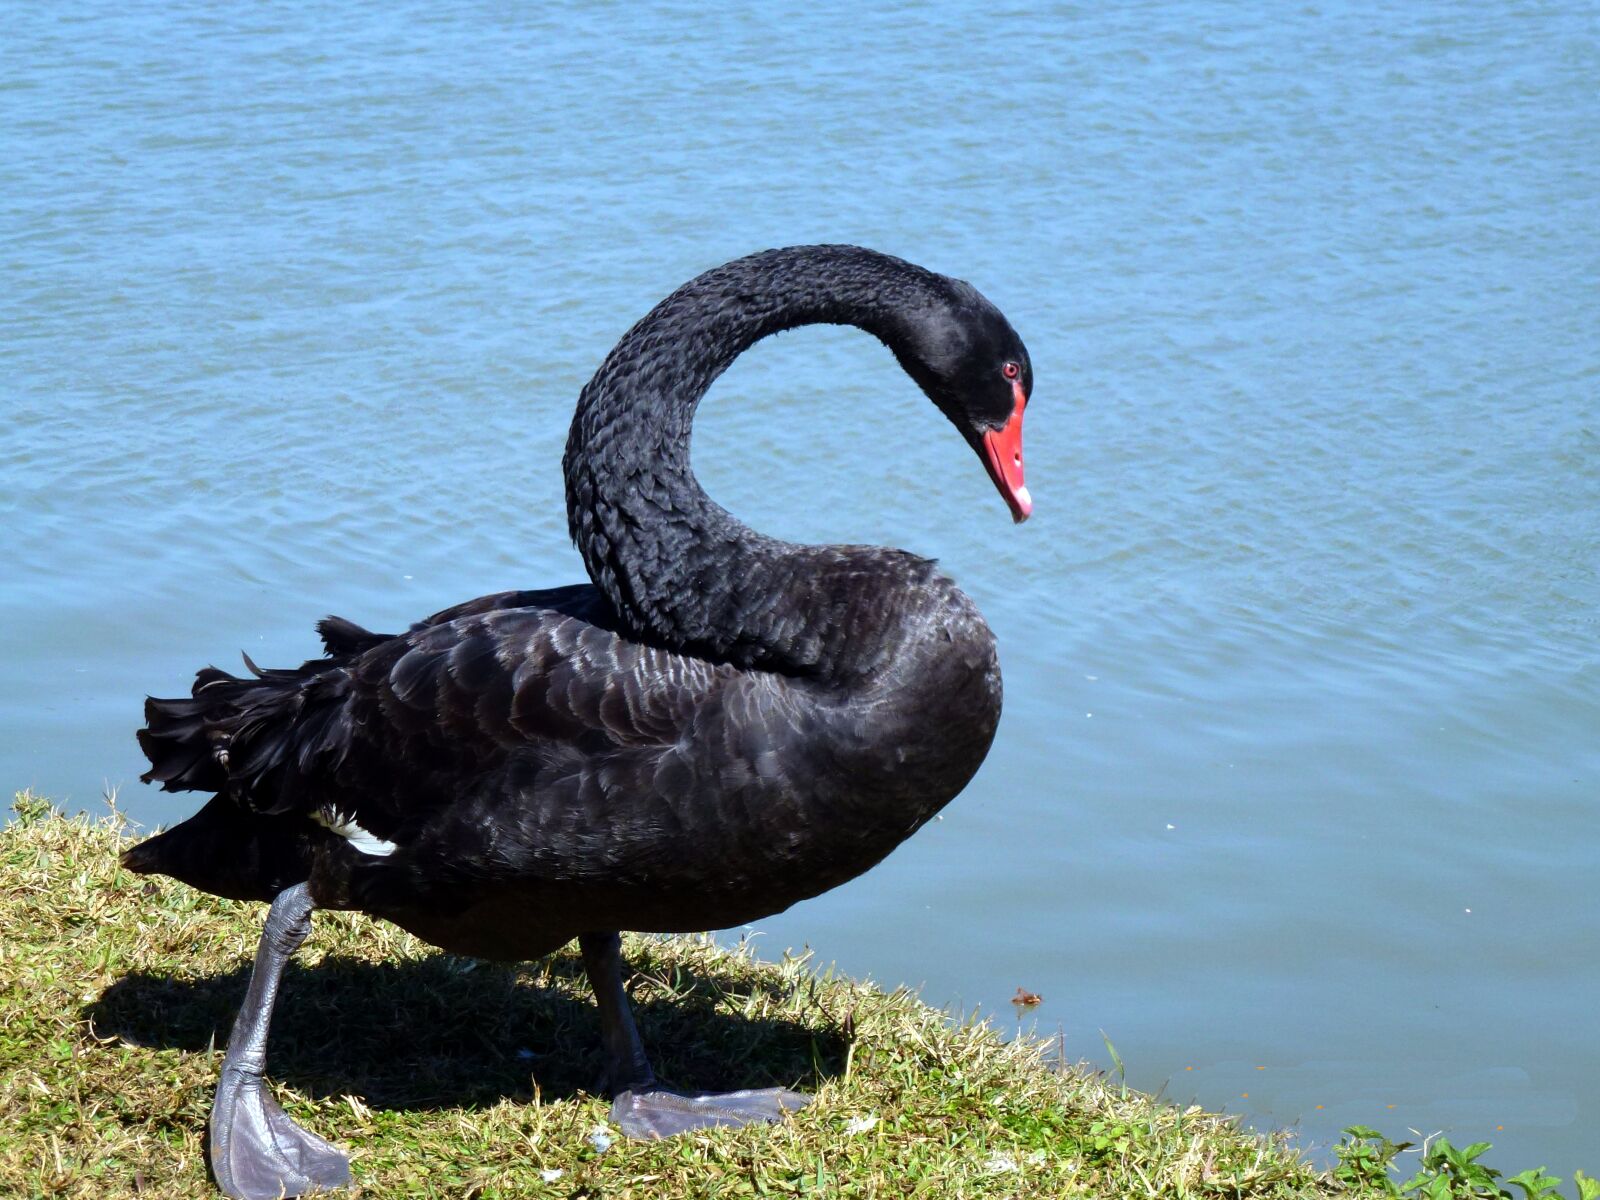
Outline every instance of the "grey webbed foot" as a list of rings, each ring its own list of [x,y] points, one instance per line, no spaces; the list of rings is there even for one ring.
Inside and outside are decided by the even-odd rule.
[[[314,904],[304,883],[280,891],[269,909],[246,994],[231,1032],[210,1119],[210,1160],[219,1189],[234,1200],[277,1200],[281,1197],[296,1197],[313,1190],[341,1188],[350,1182],[349,1161],[343,1153],[322,1138],[297,1126],[285,1115],[263,1083],[263,1069],[271,1016],[283,972],[290,958],[308,934]]]
[[[601,1016],[602,1036],[607,1059],[606,1078],[614,1097],[610,1117],[629,1138],[653,1139],[713,1126],[741,1126],[756,1122],[773,1122],[811,1102],[808,1095],[779,1088],[742,1090],[725,1093],[683,1094],[659,1086],[641,1044],[622,982],[620,940],[617,933],[588,933],[580,936],[579,942]]]
[[[687,1095],[656,1087],[645,1090],[621,1092],[615,1097],[610,1116],[628,1137],[645,1139],[662,1138],[701,1128],[778,1121],[787,1113],[803,1107],[813,1098],[808,1095],[780,1088],[756,1089],[696,1095]]]
[[[330,1190],[347,1186],[350,1181],[349,1159],[336,1146],[290,1121],[257,1075],[225,1071],[212,1111],[210,1157],[218,1185],[224,1194],[237,1200],[276,1200],[280,1197],[295,1197],[316,1189]]]

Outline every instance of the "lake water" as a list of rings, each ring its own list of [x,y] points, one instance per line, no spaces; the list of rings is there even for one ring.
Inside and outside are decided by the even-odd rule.
[[[1018,985],[1045,996],[1034,1020],[1076,1055],[1106,1063],[1103,1029],[1135,1084],[1299,1131],[1313,1149],[1353,1122],[1494,1141],[1491,1164],[1600,1172],[1600,571],[1600,12],[1591,5],[1316,5],[1258,15],[1226,5],[877,8],[819,0],[794,8],[334,4],[9,6],[0,54],[0,783],[91,808],[108,785],[141,822],[172,822],[195,805],[137,784],[141,697],[181,692],[202,663],[300,662],[324,612],[386,629],[486,590],[573,582],[582,568],[565,538],[558,461],[576,392],[621,331],[699,269],[758,248],[819,240],[862,242],[972,280],[1009,314],[1036,362],[1027,451],[1036,519],[1016,530],[977,462],[875,343],[855,330],[805,330],[757,347],[720,381],[702,409],[695,462],[712,493],[756,527],[793,539],[889,542],[942,558],[1000,635],[1008,701],[998,743],[977,780],[936,822],[866,878],[760,925],[769,952],[808,942],[823,960],[1009,1021]]]

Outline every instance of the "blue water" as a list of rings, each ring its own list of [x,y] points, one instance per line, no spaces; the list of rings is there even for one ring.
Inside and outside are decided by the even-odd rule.
[[[1073,1054],[1105,1063],[1104,1030],[1135,1084],[1298,1131],[1314,1151],[1352,1122],[1493,1141],[1499,1166],[1600,1171],[1600,654],[1600,9],[1551,5],[1101,6],[1036,11],[949,3],[902,12],[816,1],[795,10],[360,4],[6,6],[0,85],[0,783],[92,807],[107,786],[145,823],[177,820],[193,802],[142,788],[133,733],[145,693],[174,694],[203,662],[299,662],[326,611],[384,629],[481,592],[581,578],[564,533],[558,458],[576,391],[621,331],[671,288],[706,266],[771,244],[853,240],[971,279],[1007,312],[1030,346],[1038,379],[1026,446],[1037,517],[1015,531],[978,464],[875,343],[853,330],[807,330],[759,346],[720,381],[702,409],[695,460],[712,493],[758,528],[799,540],[884,541],[938,556],[981,604],[1001,639],[1008,702],[1000,739],[978,780],[931,826],[868,877],[761,925],[764,947],[810,944],[824,961],[1009,1020],[1016,986],[1045,995],[1035,1019]]]

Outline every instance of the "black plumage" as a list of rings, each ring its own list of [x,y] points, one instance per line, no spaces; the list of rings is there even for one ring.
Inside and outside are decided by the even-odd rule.
[[[1020,482],[1020,418],[1032,381],[1026,351],[1004,317],[969,285],[861,248],[834,246],[769,251],[716,268],[674,292],[622,338],[581,394],[564,458],[570,528],[593,583],[488,596],[441,612],[392,637],[329,616],[318,627],[327,653],[292,670],[200,671],[190,698],[148,700],[140,742],[162,787],[215,793],[199,815],[128,850],[130,869],[169,874],[225,896],[267,899],[302,881],[314,907],[355,908],[389,919],[454,952],[488,957],[535,958],[590,930],[696,931],[758,919],[848,880],[875,864],[961,790],[984,759],[1000,716],[1001,684],[992,635],[970,600],[927,559],[877,546],[794,546],[752,532],[707,497],[689,470],[689,427],[700,396],[741,351],[766,334],[810,322],[853,323],[878,337],[980,453],[1020,520],[1029,503]],[[1015,446],[1014,481],[986,446],[1007,435]]]

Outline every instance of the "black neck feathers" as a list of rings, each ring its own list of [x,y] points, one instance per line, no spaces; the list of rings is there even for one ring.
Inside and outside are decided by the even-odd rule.
[[[798,675],[828,675],[845,649],[838,623],[845,612],[878,626],[855,602],[873,574],[925,570],[908,556],[853,548],[795,546],[755,533],[706,496],[690,469],[690,430],[697,405],[716,378],[749,346],[772,333],[812,323],[854,324],[882,340],[913,373],[918,325],[960,300],[951,290],[965,286],[890,256],[850,246],[812,246],[762,252],[708,271],[668,296],[624,336],[582,391],[563,460],[570,531],[591,575],[634,637],[707,658]]]

